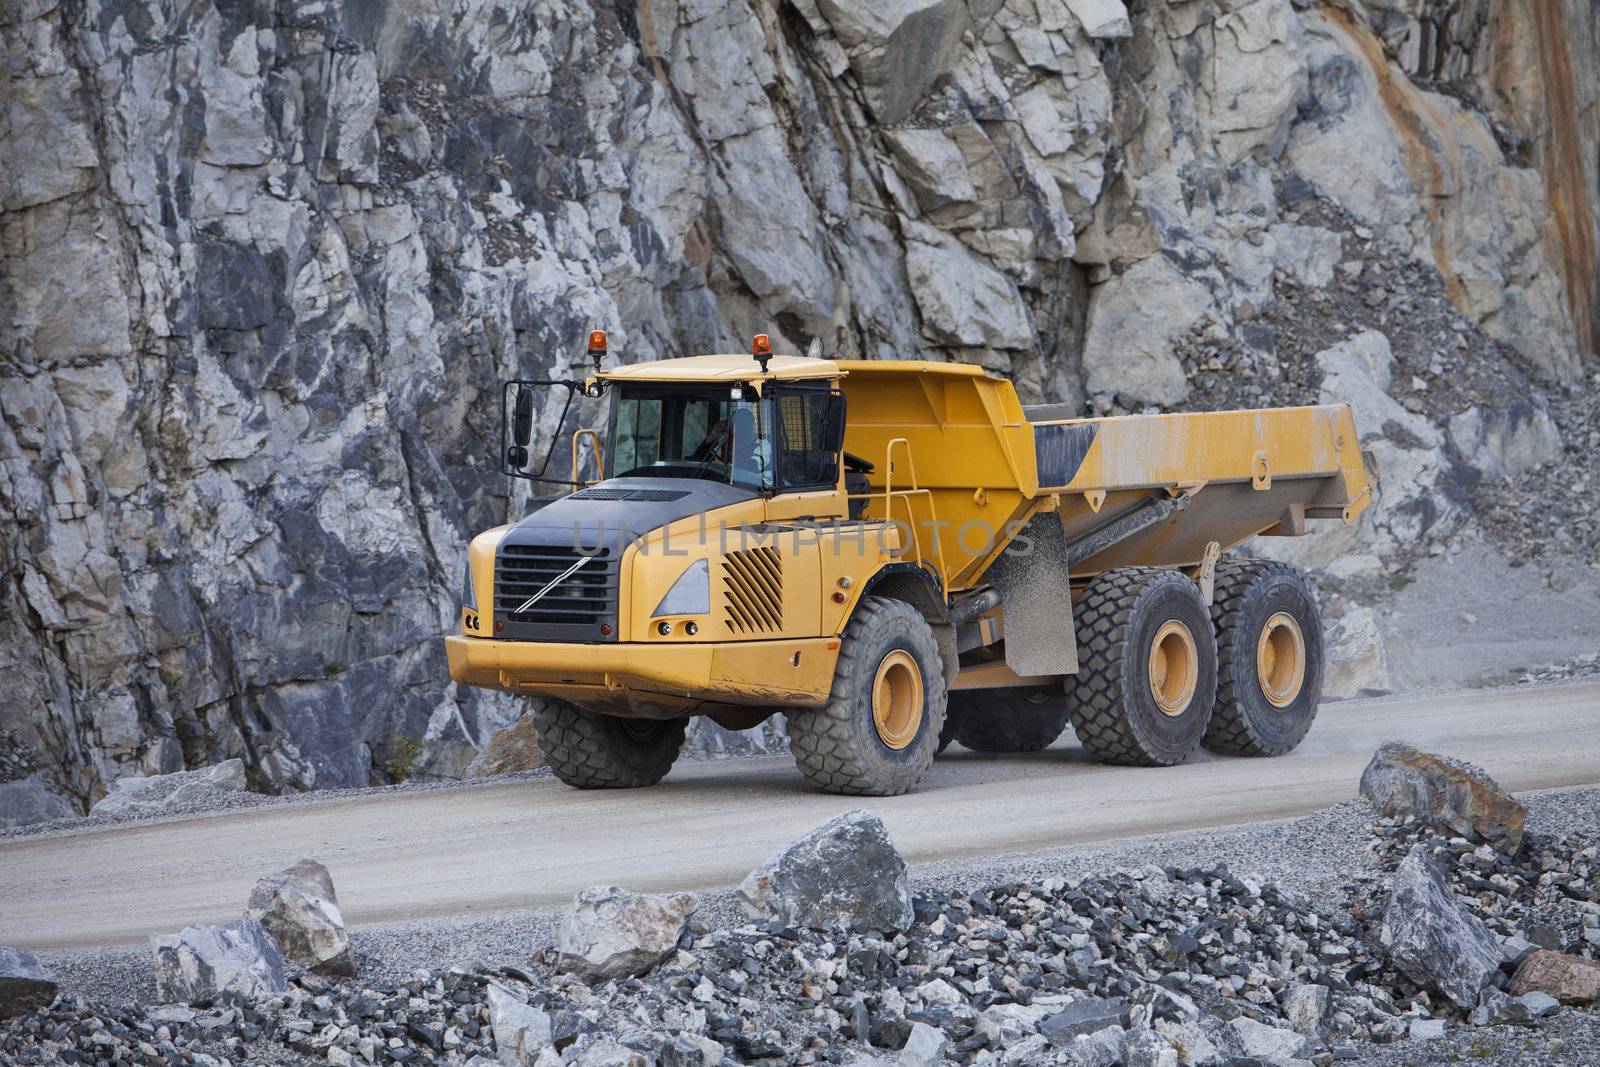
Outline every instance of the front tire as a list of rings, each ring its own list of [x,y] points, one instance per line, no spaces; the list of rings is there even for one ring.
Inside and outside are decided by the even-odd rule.
[[[808,782],[825,792],[853,795],[895,796],[914,789],[934,758],[946,716],[947,700],[941,655],[931,627],[913,607],[898,601],[868,596],[862,602],[843,633],[829,704],[819,709],[790,712],[787,731],[796,763]]]
[[[1072,722],[1081,744],[1099,761],[1118,765],[1156,766],[1180,764],[1198,748],[1210,720],[1216,695],[1217,649],[1210,615],[1195,583],[1177,571],[1132,567],[1109,570],[1091,581],[1078,604],[1079,674],[1067,691]]]
[[[634,788],[656,785],[669,771],[683,744],[688,720],[684,718],[663,720],[622,718],[583,710],[561,701],[551,700],[534,711],[534,723],[546,762],[561,781],[576,788]]]
[[[1059,737],[1069,721],[1069,705],[1059,686],[1043,686],[1029,689],[1019,688],[953,692],[949,696],[947,733],[971,751],[987,753],[1017,753],[1038,751],[1047,747]]]
[[[1325,659],[1323,631],[1312,587],[1301,572],[1286,564],[1262,560],[1224,560],[1217,565],[1212,613],[1218,637],[1218,692],[1215,712],[1204,738],[1205,747],[1217,753],[1256,756],[1273,756],[1288,753],[1303,740],[1315,718],[1320,698]]]

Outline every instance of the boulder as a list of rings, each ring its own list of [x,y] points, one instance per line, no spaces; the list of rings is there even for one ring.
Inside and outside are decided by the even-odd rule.
[[[689,919],[699,904],[692,894],[659,895],[635,893],[613,886],[599,886],[580,890],[569,908],[558,946],[557,969],[594,981],[627,977],[646,972],[675,949]]]
[[[150,941],[154,956],[157,991],[162,1002],[187,1003],[229,992],[248,999],[287,990],[283,959],[276,943],[259,922],[242,918],[223,925],[191,925],[175,935],[152,935]]]
[[[1217,1067],[1245,1056],[1244,1048],[1238,1033],[1214,1015],[1203,1014],[1193,1019],[1179,1022],[1164,1020],[1157,1021],[1155,1028],[1175,1048],[1179,1061],[1186,1067]]]
[[[1089,37],[1098,39],[1125,38],[1132,36],[1131,22],[1126,7],[1121,0],[1065,0],[1067,6]]]
[[[1120,1026],[1126,1005],[1121,998],[1108,999],[1095,997],[1085,997],[1074,1001],[1063,1010],[1041,1021],[1039,1029],[1054,1045],[1061,1047],[1070,1044],[1077,1036],[1091,1034],[1108,1027]]]
[[[56,819],[69,818],[80,814],[68,800],[52,792],[47,788],[41,775],[34,773],[11,781],[0,783],[0,830],[21,827]]]
[[[33,1010],[46,1008],[54,1001],[58,987],[56,982],[43,968],[34,953],[0,946],[0,1020]]]
[[[314,860],[307,859],[261,878],[247,901],[246,917],[258,921],[276,941],[284,956],[313,973],[335,976],[354,976],[355,970],[354,957],[330,874],[325,866]]]
[[[1543,992],[1534,991],[1515,996],[1508,995],[1500,990],[1491,988],[1484,990],[1479,1005],[1469,1014],[1469,1022],[1476,1026],[1528,1024],[1557,1011],[1560,1007],[1557,999]]]
[[[1090,395],[1117,395],[1139,404],[1176,405],[1187,396],[1189,387],[1182,363],[1174,350],[1173,337],[1186,333],[1215,307],[1210,291],[1163,255],[1153,255],[1091,290],[1082,360]]]
[[[1529,954],[1518,967],[1507,988],[1515,996],[1537,991],[1555,997],[1560,1003],[1572,1005],[1586,1005],[1600,1000],[1600,963],[1546,949],[1540,949]]]
[[[1473,765],[1424,752],[1408,744],[1392,741],[1381,745],[1361,776],[1360,791],[1383,816],[1411,816],[1428,825],[1443,828],[1461,836],[1487,843],[1506,855],[1514,855],[1520,847],[1527,809],[1502,789],[1483,770]]]
[[[1490,986],[1499,972],[1500,954],[1498,943],[1482,922],[1461,907],[1423,845],[1413,847],[1394,874],[1391,897],[1382,922],[1380,938],[1397,968],[1416,981],[1443,994],[1468,1011],[1477,1005],[1482,991]]]
[[[236,758],[202,769],[154,776],[123,778],[113,783],[111,792],[92,807],[90,815],[149,814],[176,809],[190,804],[214,799],[223,794],[247,791],[244,763]]]
[[[1558,460],[1564,455],[1563,441],[1544,397],[1535,394],[1526,398],[1508,398],[1505,404],[1492,407],[1472,407],[1450,418],[1448,424],[1449,437],[1467,463],[1487,479],[1500,480],[1520,477],[1538,466]]]
[[[894,847],[881,820],[870,812],[855,810],[833,817],[780,851],[745,878],[738,891],[743,908],[751,917],[799,927],[827,928],[860,925],[879,931],[908,929],[914,917],[905,864]]]
[[[946,1038],[942,1030],[921,1022],[914,1022],[905,1044],[893,1060],[897,1067],[936,1067],[945,1062]]]
[[[1238,1036],[1248,1056],[1271,1063],[1304,1058],[1310,1050],[1310,1041],[1303,1035],[1293,1030],[1268,1025],[1247,1017],[1242,1016],[1231,1021],[1229,1025]]]
[[[545,765],[532,713],[525,713],[515,723],[494,732],[490,739],[466,769],[466,778],[477,778],[537,769]]]
[[[529,1004],[518,994],[497,983],[491,982],[486,989],[490,1018],[490,1025],[500,1060],[509,1067],[526,1067],[534,1063],[540,1052],[551,1046],[552,1022],[548,1013]]]
[[[1331,994],[1328,987],[1320,984],[1296,983],[1289,988],[1283,999],[1283,1010],[1285,1016],[1296,1031],[1306,1037],[1316,1039],[1324,1028],[1330,1006]]]
[[[847,53],[862,90],[879,124],[887,127],[901,121],[915,109],[934,82],[949,70],[960,50],[962,36],[971,26],[971,16],[964,0],[879,0],[873,3],[857,3],[850,0],[817,0],[816,6]]]
[[[1179,1067],[1178,1053],[1169,1040],[1148,1027],[1131,1028],[1126,1034],[1124,1067]]]
[[[1090,1033],[1077,1035],[1064,1047],[1065,1055],[1063,1062],[1073,1067],[1115,1067],[1125,1062],[1127,1051],[1126,1032],[1119,1026],[1112,1025],[1100,1028]]]

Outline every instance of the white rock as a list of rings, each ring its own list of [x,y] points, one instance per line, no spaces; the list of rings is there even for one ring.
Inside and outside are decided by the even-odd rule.
[[[285,991],[284,961],[274,940],[259,923],[245,918],[221,925],[200,925],[188,927],[175,935],[151,935],[150,942],[153,952],[158,996],[164,1002],[187,1003],[229,992],[248,998]]]
[[[530,1005],[518,994],[497,983],[491,982],[487,988],[487,1000],[490,1013],[490,1025],[501,1062],[512,1067],[529,1067],[551,1044],[551,1019],[547,1013]]]
[[[1412,1019],[1409,1025],[1409,1037],[1413,1040],[1438,1040],[1444,1038],[1446,1031],[1446,1025],[1444,1020],[1438,1019]]]
[[[568,911],[558,946],[557,968],[594,981],[642,974],[675,950],[688,920],[699,904],[692,894],[659,895],[635,893],[611,885],[581,889]]]
[[[1214,307],[1209,289],[1184,274],[1162,254],[1148,257],[1091,291],[1083,358],[1089,394],[1119,394],[1137,403],[1175,404],[1183,400],[1189,391],[1182,364],[1173,351],[1172,338],[1186,332]]]
[[[1530,398],[1508,399],[1507,403],[1490,408],[1472,407],[1450,418],[1448,428],[1450,439],[1470,465],[1490,480],[1515,479],[1542,464],[1558,461],[1564,454],[1562,438],[1543,397],[1536,395]]]
[[[1132,29],[1127,10],[1121,0],[1065,0],[1067,7],[1078,20],[1087,35],[1097,39],[1125,38],[1132,36]]]
[[[956,239],[929,226],[907,223],[906,269],[923,320],[923,334],[939,344],[1021,350],[1031,348],[1035,340],[1025,304],[1014,282],[977,257]]]
[[[246,905],[246,917],[258,921],[273,937],[286,957],[316,974],[354,976],[355,961],[330,874],[320,862],[307,859],[268,875],[257,883]]]
[[[1310,1042],[1305,1036],[1292,1030],[1270,1026],[1247,1017],[1242,1016],[1233,1020],[1229,1024],[1241,1040],[1247,1054],[1271,1062],[1303,1058],[1310,1047]]]

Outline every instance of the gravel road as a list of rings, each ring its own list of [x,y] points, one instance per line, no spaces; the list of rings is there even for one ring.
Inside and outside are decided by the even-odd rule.
[[[1600,783],[1600,684],[1581,684],[1330,705],[1304,745],[1288,757],[1272,760],[1202,757],[1178,768],[1150,770],[1094,766],[1072,742],[1030,757],[987,757],[958,752],[936,764],[920,792],[902,798],[840,798],[807,792],[787,759],[695,764],[675,771],[660,788],[635,792],[581,792],[548,780],[497,782],[382,796],[348,797],[0,841],[0,929],[7,943],[38,950],[143,944],[149,933],[233,918],[259,875],[304,857],[318,857],[334,872],[346,918],[355,926],[434,919],[461,921],[558,906],[584,885],[610,882],[657,891],[730,887],[774,849],[837,812],[863,806],[882,815],[901,851],[913,865],[951,863],[1113,839],[1300,816],[1351,798],[1361,769],[1379,742],[1394,737],[1485,764],[1508,789],[1523,790]]]

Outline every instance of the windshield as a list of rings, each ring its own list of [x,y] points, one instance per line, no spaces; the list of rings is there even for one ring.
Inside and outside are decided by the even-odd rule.
[[[739,387],[704,388],[633,384],[616,387],[613,400],[610,469],[616,476],[702,478],[757,490],[832,487],[837,478],[837,443],[842,431],[842,400],[824,388],[789,392],[758,399],[745,399]]]

